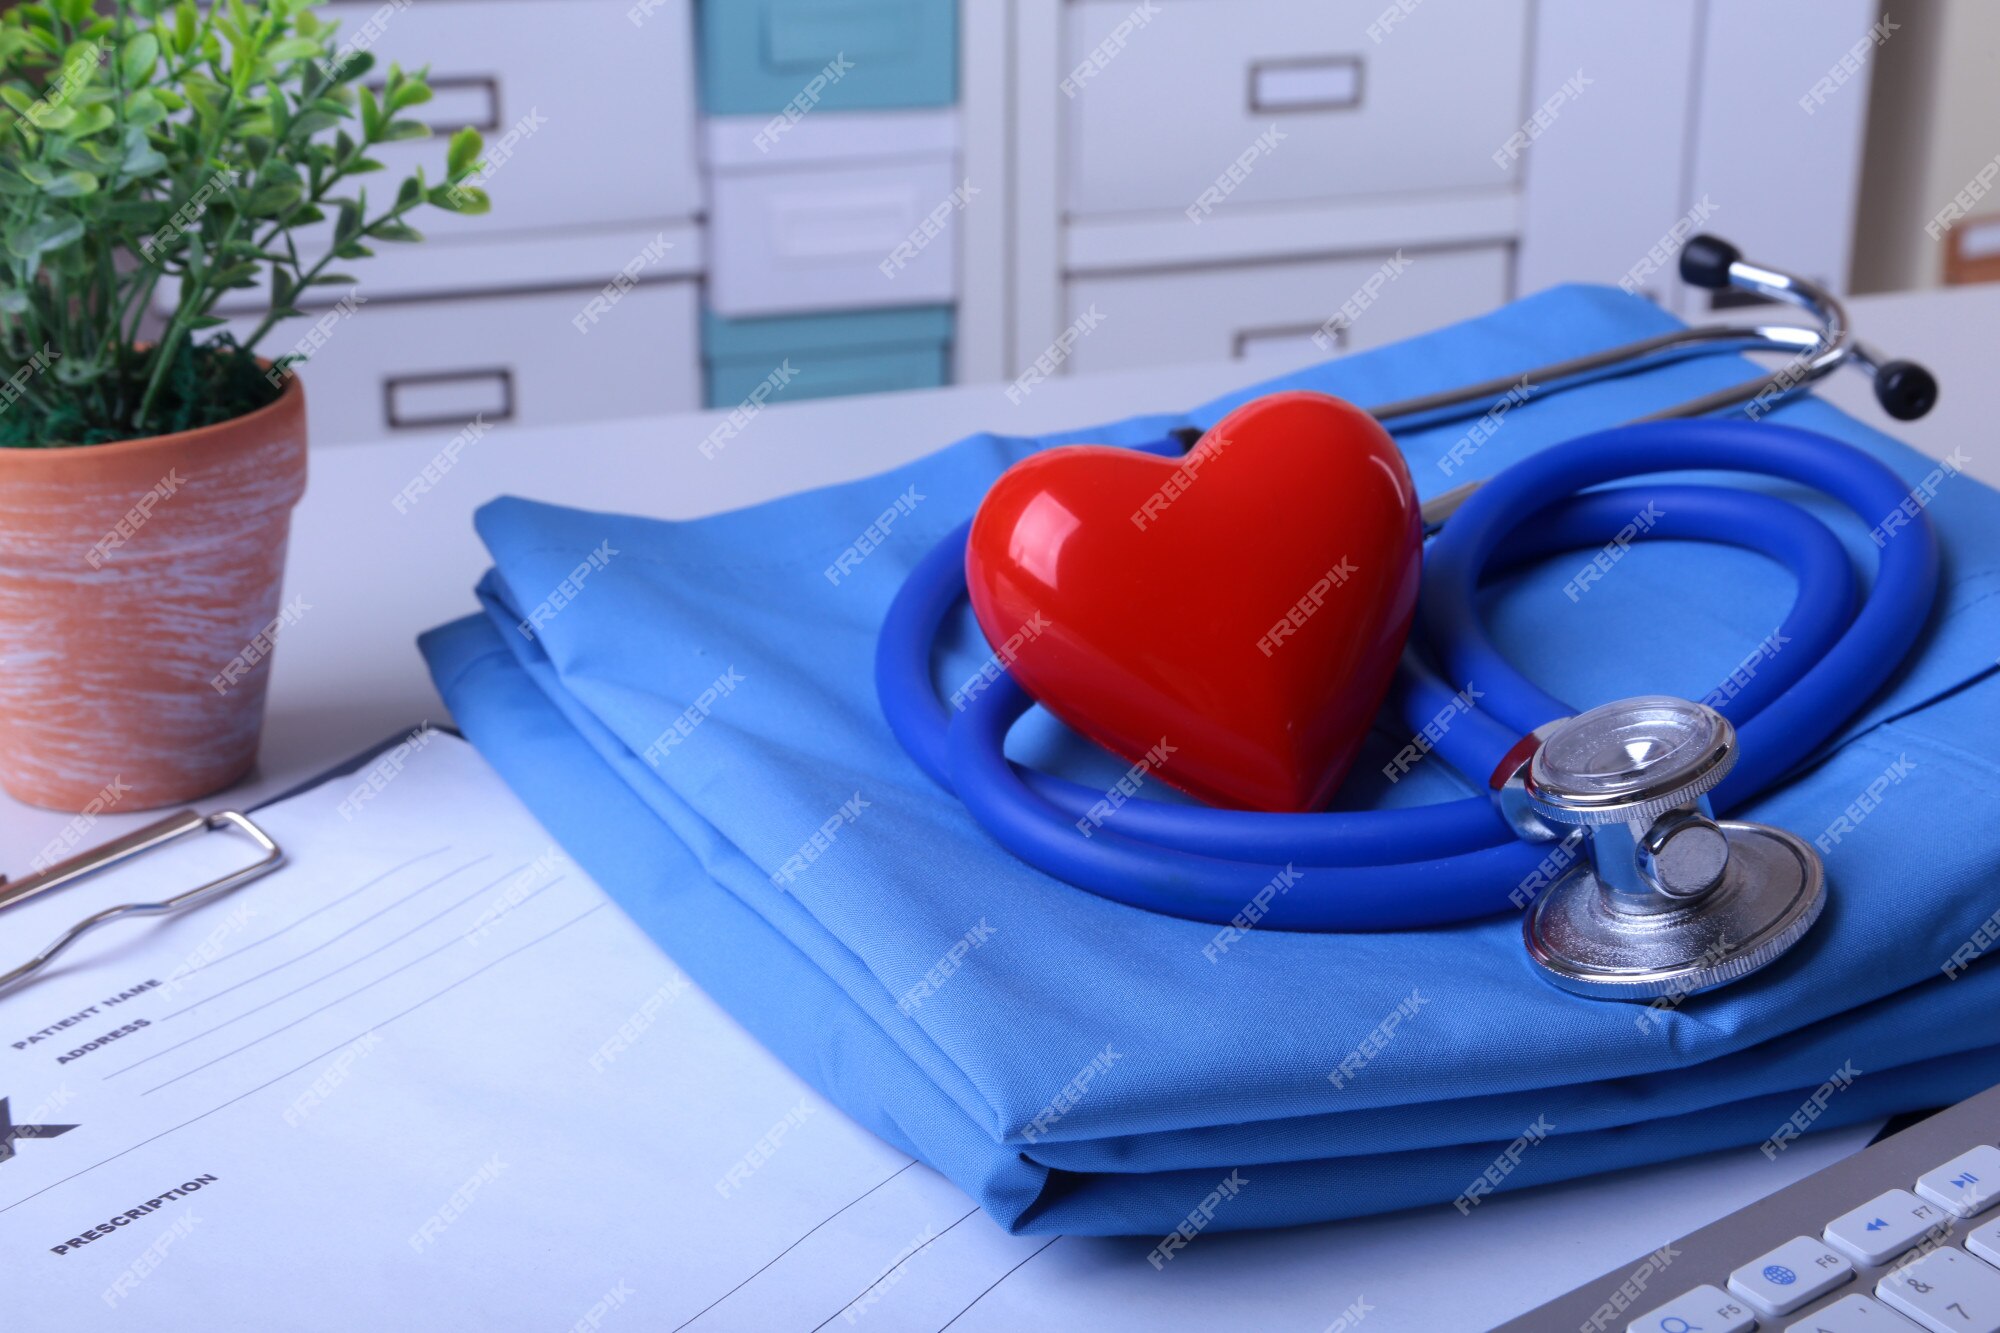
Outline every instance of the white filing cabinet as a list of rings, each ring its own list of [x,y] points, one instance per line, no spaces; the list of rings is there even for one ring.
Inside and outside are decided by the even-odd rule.
[[[414,429],[456,428],[480,416],[487,425],[557,422],[686,410],[699,406],[698,278],[703,265],[690,0],[662,0],[636,25],[630,0],[416,0],[387,12],[365,1],[327,5],[346,38],[374,20],[376,76],[391,62],[429,66],[435,99],[404,114],[432,124],[433,138],[382,145],[374,154],[388,170],[358,179],[378,211],[401,176],[418,164],[437,182],[450,132],[469,123],[485,136],[490,213],[472,218],[427,208],[411,216],[425,242],[375,245],[375,258],[339,264],[358,284],[311,288],[305,317],[278,324],[258,347],[267,357],[315,343],[303,374],[313,443],[336,444]],[[239,337],[254,327],[266,299],[261,290],[234,294],[220,307]],[[359,294],[348,315],[337,305]]]

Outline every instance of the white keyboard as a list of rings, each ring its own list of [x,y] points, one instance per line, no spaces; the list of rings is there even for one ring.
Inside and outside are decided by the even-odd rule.
[[[1948,1109],[1503,1326],[1497,1333],[1748,1333],[1758,1329],[1791,1333],[2000,1333],[2000,1125],[2000,1087]]]

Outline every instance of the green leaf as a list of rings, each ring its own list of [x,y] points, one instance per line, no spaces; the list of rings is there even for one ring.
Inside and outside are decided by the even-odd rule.
[[[419,121],[408,119],[396,119],[387,124],[384,140],[392,142],[428,138],[432,132],[428,125]]]
[[[490,199],[484,190],[473,186],[460,184],[433,188],[428,195],[428,200],[432,205],[448,211],[469,216],[482,215],[491,211]]]
[[[48,251],[69,245],[82,237],[85,229],[82,219],[77,217],[46,217],[7,236],[7,251],[18,259],[32,261]]]
[[[60,174],[43,192],[50,198],[74,198],[95,193],[98,187],[96,177],[86,171],[72,170]]]
[[[252,193],[244,206],[247,215],[258,217],[277,217],[301,199],[302,191],[296,183],[281,183],[260,188]]]
[[[334,241],[336,248],[360,233],[362,221],[360,206],[353,200],[343,199],[336,202],[338,208],[334,234]]]
[[[159,62],[160,48],[158,38],[152,32],[141,32],[126,43],[118,53],[118,70],[127,84],[134,87],[149,81]]]
[[[199,331],[223,325],[229,322],[224,317],[212,315],[199,315],[188,321],[187,326],[190,331]]]
[[[479,131],[471,127],[465,127],[454,133],[450,140],[447,156],[447,180],[456,181],[476,165],[483,148],[483,139]]]
[[[368,234],[372,239],[395,242],[417,242],[423,239],[422,234],[412,227],[398,222],[378,222],[369,228]]]
[[[314,277],[309,285],[343,285],[352,286],[358,284],[358,279],[346,274],[334,272],[326,272]]]
[[[420,200],[424,193],[422,183],[414,176],[405,179],[400,185],[397,196],[397,205],[399,209],[407,208]]]
[[[406,81],[397,86],[388,97],[388,110],[393,113],[409,107],[429,102],[433,99],[432,90],[424,82]]]
[[[199,17],[196,7],[191,0],[180,0],[175,9],[174,18],[174,26],[176,46],[183,51],[191,50],[194,45]]]
[[[358,91],[358,95],[364,138],[370,142],[380,141],[383,121],[383,116],[374,91],[363,85]]]
[[[166,157],[142,139],[129,148],[118,169],[125,175],[136,178],[156,174],[168,168],[169,163]]]
[[[297,36],[277,41],[265,49],[265,57],[274,64],[281,64],[303,59],[318,58],[325,49],[322,43],[309,37]]]

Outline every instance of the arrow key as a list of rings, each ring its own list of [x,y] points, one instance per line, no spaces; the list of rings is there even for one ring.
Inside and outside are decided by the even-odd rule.
[[[1893,1189],[1836,1219],[1825,1228],[1824,1241],[1857,1263],[1868,1266],[1881,1266],[1919,1242],[1926,1232],[1950,1220],[1942,1208],[1918,1198],[1908,1190]]]

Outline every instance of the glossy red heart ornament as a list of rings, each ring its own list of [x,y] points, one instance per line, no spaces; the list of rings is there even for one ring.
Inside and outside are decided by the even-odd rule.
[[[1061,446],[1023,460],[997,479],[975,516],[967,556],[967,586],[988,642],[1018,648],[1009,670],[1020,686],[1071,727],[1134,763],[1167,741],[1153,775],[1213,804],[1275,812],[1321,809],[1346,774],[1392,677],[1412,620],[1420,580],[1421,522],[1414,487],[1400,452],[1383,428],[1362,410],[1328,395],[1290,390],[1256,400],[1229,414],[1180,460],[1106,446]]]

